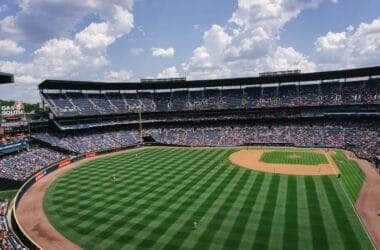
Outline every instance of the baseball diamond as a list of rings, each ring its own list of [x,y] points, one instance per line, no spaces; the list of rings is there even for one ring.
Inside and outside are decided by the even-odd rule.
[[[44,208],[47,216],[56,229],[69,239],[85,249],[177,249],[181,248],[208,249],[371,249],[372,245],[352,206],[352,200],[360,189],[360,185],[350,187],[350,200],[345,193],[345,181],[333,176],[292,176],[259,172],[239,167],[230,162],[227,157],[240,149],[204,149],[158,148],[141,150],[137,156],[133,153],[126,153],[85,163],[67,172],[53,183],[48,190],[44,202]],[[341,152],[334,153],[339,159],[337,165],[346,178],[357,179],[357,175],[362,176]],[[303,164],[311,164],[320,163],[312,157],[309,163],[305,157]],[[287,151],[275,150],[277,154],[290,155]],[[196,230],[193,229],[193,221],[197,222]],[[320,162],[325,162],[326,158],[320,157]],[[295,152],[300,155],[305,155],[303,151]],[[113,176],[118,177],[114,182]]]
[[[160,0],[0,0],[0,250],[145,250],[249,250],[380,250],[380,0],[363,1],[315,0],[198,0],[185,1]]]

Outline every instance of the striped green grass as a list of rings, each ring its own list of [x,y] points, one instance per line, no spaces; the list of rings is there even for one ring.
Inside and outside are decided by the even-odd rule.
[[[231,149],[183,149],[164,148],[160,149],[145,149],[137,153],[128,153],[89,162],[78,168],[69,171],[61,177],[48,189],[44,203],[46,213],[53,225],[69,239],[86,249],[266,249],[372,249],[370,242],[356,216],[336,177],[311,177],[276,175],[257,172],[235,166],[228,161],[228,156],[235,150]],[[196,230],[192,229],[193,220],[199,224]],[[112,181],[115,174],[117,181]]]
[[[343,151],[337,151],[332,157],[334,161],[340,170],[342,183],[347,191],[348,195],[353,203],[355,203],[357,199],[363,182],[365,178],[364,174],[358,165],[358,163],[353,160],[347,158]]]
[[[265,152],[263,153],[260,159],[260,161],[267,163],[284,164],[294,164],[311,165],[328,164],[328,161],[325,155],[320,153],[309,151],[283,151],[273,150],[275,151],[271,151]]]

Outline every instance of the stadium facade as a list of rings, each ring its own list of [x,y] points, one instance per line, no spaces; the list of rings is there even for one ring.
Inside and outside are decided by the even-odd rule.
[[[226,79],[187,81],[183,79],[173,79],[124,83],[116,83],[46,80],[39,85],[40,94],[43,102],[49,107],[51,127],[42,133],[36,133],[34,138],[52,144],[64,146],[67,140],[86,140],[88,145],[74,150],[78,152],[96,151],[109,148],[110,146],[91,147],[91,135],[101,136],[110,132],[121,133],[124,142],[115,146],[134,144],[141,141],[143,136],[161,143],[201,146],[217,146],[251,144],[266,144],[304,146],[338,147],[354,150],[362,157],[369,159],[379,154],[378,130],[380,97],[380,67],[312,73],[291,72],[267,74],[257,77]]]

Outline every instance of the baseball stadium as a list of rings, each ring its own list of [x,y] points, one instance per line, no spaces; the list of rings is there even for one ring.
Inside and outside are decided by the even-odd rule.
[[[207,80],[187,80],[183,78],[143,79],[139,82],[98,82],[46,80],[39,84],[41,112],[26,115],[22,103],[2,107],[0,158],[1,190],[18,189],[14,199],[3,205],[1,225],[7,235],[9,249],[379,249],[380,245],[380,112],[380,66],[309,73],[294,71],[268,72],[253,77]],[[8,82],[12,81],[12,75],[4,74]]]

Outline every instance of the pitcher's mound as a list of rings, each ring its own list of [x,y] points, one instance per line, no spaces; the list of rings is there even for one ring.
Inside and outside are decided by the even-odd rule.
[[[278,174],[295,175],[313,176],[322,175],[337,175],[339,172],[329,155],[328,155],[321,150],[317,153],[324,153],[328,160],[328,164],[309,165],[295,164],[287,164],[267,163],[260,161],[261,157],[263,153],[271,150],[241,150],[234,153],[229,156],[229,160],[234,164],[247,168],[258,171]]]

